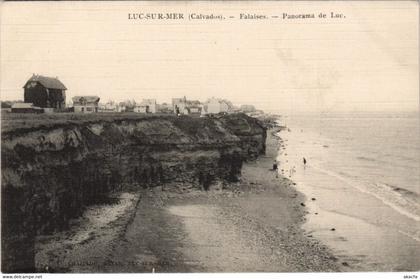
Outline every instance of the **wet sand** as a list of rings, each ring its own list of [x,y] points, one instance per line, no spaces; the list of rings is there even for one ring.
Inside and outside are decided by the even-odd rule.
[[[399,159],[392,162],[381,161],[390,153],[375,139],[379,153],[373,153],[372,143],[362,144],[364,140],[360,135],[354,135],[359,145],[342,140],[344,136],[335,129],[337,136],[332,133],[324,135],[325,128],[310,129],[310,124],[317,122],[312,120],[304,120],[308,121],[302,130],[299,125],[289,122],[291,130],[283,131],[279,134],[283,140],[281,153],[278,158],[286,174],[290,174],[289,170],[294,167],[296,171],[290,178],[297,184],[296,188],[307,196],[307,220],[303,228],[332,249],[334,255],[351,266],[352,271],[406,272],[420,270],[420,245],[419,198],[417,194],[404,189],[390,186],[385,183],[394,179],[400,182],[399,186],[412,186],[409,178],[406,182],[402,177],[410,175],[410,170],[397,170],[400,164],[408,167],[412,164]],[[357,130],[363,125],[353,121],[353,125],[348,126],[350,130]],[[301,161],[304,155],[308,161],[305,167]],[[393,146],[397,148],[403,144],[397,141]],[[358,159],[362,155],[370,161]],[[324,137],[317,134],[318,130],[323,132]],[[340,120],[336,127],[347,121]],[[372,129],[379,129],[368,125]],[[393,151],[396,155],[399,151]],[[416,179],[412,178],[414,184]]]
[[[74,249],[70,247],[64,247],[66,261],[74,263],[68,271],[77,272],[288,272],[333,271],[348,270],[349,267],[343,265],[331,254],[330,250],[301,228],[305,220],[306,208],[304,197],[295,190],[292,182],[270,170],[279,148],[278,140],[268,131],[266,155],[254,162],[244,163],[241,181],[224,187],[214,186],[208,192],[190,189],[166,191],[160,187],[141,191],[138,203],[133,199],[123,215],[118,217],[112,226],[104,225],[97,233],[96,237],[79,245],[92,248],[89,249]],[[58,236],[56,240],[50,239],[43,246],[56,242],[55,250],[50,249],[48,256],[38,257],[40,266],[48,265],[57,254],[61,242]],[[46,255],[45,249],[40,248],[40,254]],[[89,243],[94,240],[95,246]]]

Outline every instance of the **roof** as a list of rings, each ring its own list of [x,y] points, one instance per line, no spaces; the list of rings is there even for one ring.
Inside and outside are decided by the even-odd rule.
[[[87,103],[95,102],[99,102],[100,98],[97,96],[76,96],[72,98],[72,101],[75,102],[79,102],[81,101],[79,100],[83,98]]]
[[[35,74],[25,83],[25,87],[28,82],[38,82],[46,88],[50,89],[54,89],[67,90],[67,88],[65,86],[58,78],[48,77],[40,75],[35,75]]]
[[[33,108],[33,104],[31,103],[14,103],[12,106],[12,108]]]
[[[187,101],[183,98],[172,98],[172,103],[182,103]]]
[[[154,99],[143,99],[141,103],[140,102],[140,106],[156,105],[154,104],[156,104],[156,100]]]
[[[197,100],[188,100],[187,103],[189,106],[200,106],[201,104],[201,102]]]
[[[214,102],[215,103],[224,104],[228,106],[228,108],[232,108],[233,106],[233,104],[229,101],[224,99],[220,99],[212,97],[213,98],[208,99],[206,103],[210,103]]]
[[[219,103],[223,102],[223,100],[218,98],[212,97],[209,99],[208,99],[206,103],[212,103],[210,102]]]

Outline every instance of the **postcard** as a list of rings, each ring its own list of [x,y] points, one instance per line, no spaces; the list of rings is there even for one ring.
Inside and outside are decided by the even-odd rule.
[[[1,3],[0,35],[1,154],[1,270],[5,279],[10,274],[34,273],[32,279],[53,274],[215,273],[241,273],[282,275],[364,272],[394,272],[400,278],[417,278],[420,267],[419,28],[418,1],[45,1],[11,1]]]

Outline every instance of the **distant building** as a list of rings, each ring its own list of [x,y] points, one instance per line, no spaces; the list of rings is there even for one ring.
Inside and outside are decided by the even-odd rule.
[[[137,105],[133,108],[133,112],[138,113],[148,113],[148,106],[146,105]]]
[[[141,113],[156,113],[157,111],[157,104],[155,99],[143,99],[142,102],[134,107],[134,112]]]
[[[197,100],[187,100],[185,96],[182,98],[173,98],[172,101],[173,112],[177,114],[183,114],[187,115],[192,114],[201,114],[202,106],[201,102]]]
[[[126,112],[126,106],[125,102],[121,102],[118,104],[117,111],[118,112]]]
[[[133,112],[136,110],[134,109],[137,105],[138,106],[135,101],[136,100],[127,100],[121,103],[121,105],[126,109],[123,111],[128,112]]]
[[[31,103],[14,103],[11,107],[11,112],[14,113],[42,113],[44,112],[43,108],[37,107],[35,106]]]
[[[104,107],[105,110],[108,111],[112,112],[116,112],[117,110],[118,105],[114,102],[107,102]]]
[[[10,112],[11,112],[11,110],[13,103],[10,101],[1,101],[1,111]]]
[[[172,107],[166,103],[161,103],[163,104],[157,104],[157,111],[160,113],[167,113],[165,114],[171,113],[173,112]]]
[[[14,103],[10,101],[1,101],[1,106],[2,110],[4,108],[11,108]]]
[[[173,98],[172,101],[172,108],[174,113],[177,114],[184,114],[184,113],[187,103],[186,97],[185,96],[182,98]]]
[[[99,102],[100,98],[97,96],[76,96],[72,98],[73,102],[74,112],[81,113],[89,113],[98,112],[99,108]]]
[[[204,109],[203,114],[209,114],[226,113],[230,111],[232,109],[232,105],[229,101],[221,99],[217,99],[213,97],[212,96],[204,105]]]
[[[65,108],[66,98],[66,94],[65,92],[67,89],[61,81],[57,78],[49,77],[38,75],[33,74],[33,76],[25,83],[24,87],[24,103],[31,103],[35,106],[43,108],[61,109]]]
[[[193,101],[188,101],[186,102],[186,106],[184,109],[184,114],[189,115],[201,115],[202,107],[202,105],[200,101],[196,100],[191,100]]]
[[[187,108],[187,110],[188,114],[192,114],[201,115],[202,107],[200,106],[191,106]]]
[[[98,111],[101,112],[118,112],[119,110],[119,105],[116,103],[112,101],[110,101],[105,104],[99,104],[98,107]]]

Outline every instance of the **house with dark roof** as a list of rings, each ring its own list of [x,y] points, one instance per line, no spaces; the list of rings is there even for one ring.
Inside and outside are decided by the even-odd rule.
[[[85,113],[89,113],[98,112],[99,106],[99,102],[100,98],[97,96],[76,96],[72,98],[74,110],[74,112]]]
[[[60,109],[65,108],[66,94],[65,92],[67,89],[63,83],[57,78],[49,77],[38,75],[33,74],[33,76],[27,81],[23,87],[24,89],[24,103],[31,103],[35,106],[43,108],[47,108]]]

